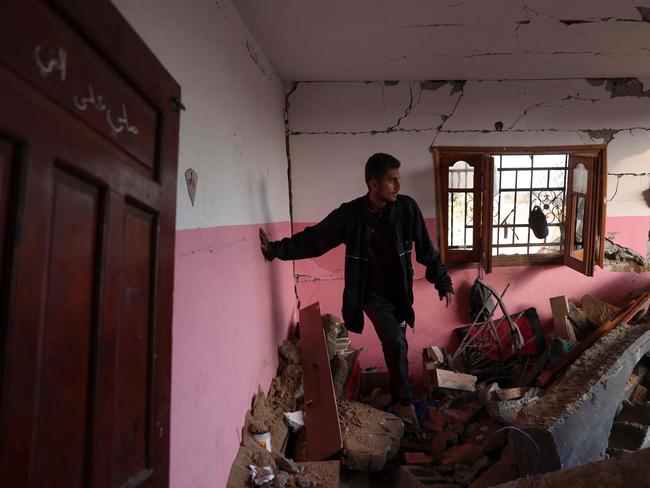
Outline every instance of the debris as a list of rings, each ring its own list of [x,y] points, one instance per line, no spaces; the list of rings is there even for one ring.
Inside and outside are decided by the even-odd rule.
[[[614,243],[611,239],[605,238],[604,253],[604,257],[616,263],[628,263],[634,266],[645,267],[646,263],[645,258],[633,250]]]
[[[508,443],[501,453],[501,457],[497,462],[484,472],[468,488],[487,488],[501,483],[505,483],[513,480],[519,477],[519,473],[516,466],[516,460],[513,445]]]
[[[576,336],[571,322],[568,317],[570,308],[568,300],[566,296],[558,296],[550,298],[550,303],[553,316],[555,333],[557,337],[571,341],[576,341]]]
[[[274,453],[273,456],[277,469],[286,472],[290,474],[298,474],[304,472],[304,467],[296,463],[292,460],[287,458],[281,454],[277,453]]]
[[[604,323],[615,318],[620,313],[621,309],[604,302],[591,295],[585,295],[582,299],[581,309],[587,320],[595,327],[599,327]]]
[[[442,369],[435,369],[429,372],[429,376],[431,384],[434,388],[440,388],[455,389],[469,391],[475,391],[475,385],[477,380],[476,376],[463,373],[459,373]]]
[[[501,401],[510,400],[520,398],[530,389],[527,387],[520,387],[516,388],[500,389],[496,390],[496,394]]]
[[[254,487],[267,487],[272,486],[272,483],[275,477],[275,475],[271,466],[266,466],[260,467],[253,465],[249,465],[250,475],[250,480]]]
[[[342,397],[349,375],[349,370],[347,360],[341,355],[335,353],[330,362],[334,392],[336,398]]]
[[[304,415],[303,411],[299,410],[294,412],[287,412],[283,413],[283,415],[285,422],[292,432],[297,432],[304,427]]]
[[[504,425],[510,425],[514,423],[517,416],[523,407],[529,403],[538,399],[541,390],[534,388],[528,389],[522,397],[508,400],[498,400],[498,393],[499,389],[497,383],[492,383],[481,396],[489,416],[496,421]]]
[[[461,409],[456,409],[444,408],[441,410],[442,414],[457,420],[464,424],[469,423],[471,419],[477,415],[483,408],[482,404],[478,400],[467,405]]]
[[[578,307],[571,301],[569,301],[569,312],[568,317],[572,324],[577,337],[580,340],[585,337],[592,331],[593,327],[587,320],[582,310]]]
[[[253,419],[250,423],[248,427],[249,432],[253,434],[263,434],[268,432],[268,426],[266,420],[259,420]]]
[[[609,448],[626,450],[630,451],[644,449],[650,447],[650,430],[649,426],[631,422],[625,422],[617,420],[613,422],[609,440]]]
[[[369,395],[374,389],[379,388],[382,392],[386,393],[390,392],[390,380],[388,372],[379,371],[378,368],[367,368],[361,371],[360,379],[359,394],[365,396]]]
[[[637,385],[634,389],[630,398],[630,402],[635,403],[640,403],[644,401],[648,398],[648,389],[642,385]]]
[[[433,457],[425,454],[421,452],[405,452],[404,455],[406,464],[429,464],[433,462]]]
[[[474,444],[466,443],[448,448],[443,454],[441,464],[446,466],[460,464],[472,465],[474,461],[481,451],[480,447]]]
[[[438,430],[433,439],[431,447],[431,456],[434,461],[439,463],[442,459],[443,453],[446,448],[449,437],[449,433],[444,430]]]
[[[343,443],[342,462],[347,468],[362,471],[378,471],[382,469],[387,461],[396,456],[400,446],[400,441],[404,433],[404,424],[398,417],[390,413],[381,411],[362,403],[341,399],[339,399],[339,419],[343,436]]]
[[[645,292],[636,299],[631,300],[625,310],[615,318],[606,322],[590,335],[589,337],[582,341],[559,361],[546,370],[538,377],[537,382],[540,387],[547,386],[555,376],[578,358],[582,352],[593,344],[601,337],[619,324],[630,321],[646,304],[650,299],[650,292]]]
[[[423,358],[425,362],[429,362],[433,363],[433,366],[437,366],[439,364],[443,364],[445,361],[445,355],[442,349],[437,346],[430,346],[423,349]]]
[[[434,407],[427,407],[426,421],[430,423],[433,430],[437,430],[441,429],[445,426],[446,422],[444,416],[440,410]]]

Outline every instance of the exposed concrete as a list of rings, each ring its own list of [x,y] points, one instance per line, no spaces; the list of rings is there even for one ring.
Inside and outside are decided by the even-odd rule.
[[[509,482],[492,487],[494,488],[511,488],[516,485],[531,488],[592,488],[596,487],[619,488],[646,488],[650,486],[650,448],[631,453],[625,453],[613,458],[579,467],[550,473],[532,478],[520,479],[518,483]]]
[[[636,325],[621,324],[604,336],[578,358],[559,382],[538,400],[530,403],[521,411],[516,423],[535,441],[538,449],[531,445],[531,440],[517,432],[511,433],[511,439],[514,444],[520,473],[538,474],[580,465],[604,459],[611,427],[619,406],[624,397],[624,386],[637,363],[650,349],[650,323]]]

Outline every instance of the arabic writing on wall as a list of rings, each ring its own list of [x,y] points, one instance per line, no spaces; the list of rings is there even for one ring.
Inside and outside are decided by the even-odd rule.
[[[88,94],[82,97],[76,94],[74,95],[72,100],[76,109],[82,112],[86,111],[91,106],[98,111],[105,113],[106,121],[111,131],[111,135],[115,138],[124,131],[135,135],[139,135],[139,129],[134,125],[129,124],[127,110],[124,103],[121,104],[121,112],[116,116],[109,106],[105,103],[103,95],[95,94],[95,90],[92,84],[88,84]],[[59,47],[56,52],[51,52],[49,60],[45,63],[42,61],[41,54],[42,48],[39,44],[34,50],[35,63],[39,70],[39,74],[45,78],[49,77],[52,73],[58,73],[59,78],[62,82],[66,82],[67,68],[67,51]]]

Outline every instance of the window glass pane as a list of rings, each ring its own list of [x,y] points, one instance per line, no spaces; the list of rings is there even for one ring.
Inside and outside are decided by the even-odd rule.
[[[547,187],[548,174],[548,170],[534,170],[533,173],[533,180],[532,184],[534,188],[543,188]]]
[[[526,170],[522,170],[517,172],[517,189],[527,189],[531,188],[531,171]]]
[[[516,194],[516,201],[515,224],[521,224],[528,225],[528,220],[530,212],[530,191],[517,191]]]
[[[502,155],[501,167],[506,168],[510,168],[531,167],[531,155]]]
[[[473,189],[474,168],[464,161],[458,161],[449,168],[449,180],[448,184],[450,189]]]
[[[550,174],[549,186],[556,188],[565,188],[565,178],[566,170],[550,170],[549,174]]]
[[[513,232],[514,244],[524,244],[524,245],[528,243],[529,233],[529,227],[514,227]],[[535,236],[531,232],[531,235]]]
[[[574,192],[581,193],[585,194],[587,192],[588,172],[585,166],[581,163],[578,163],[573,170],[573,178],[572,189]]]
[[[501,188],[506,189],[514,189],[515,187],[516,175],[516,171],[500,171],[501,177],[500,176],[501,183]]]
[[[533,158],[534,164],[533,162],[534,167],[566,167],[566,161],[567,159],[566,154],[558,154],[554,155],[534,155]]]
[[[472,249],[473,245],[473,231],[472,227],[473,205],[473,197],[472,193],[459,191],[450,191],[448,195],[448,227],[447,244],[449,249]]]
[[[571,255],[579,259],[582,259],[584,245],[583,238],[585,214],[585,197],[579,196],[575,198],[575,216],[573,224],[574,231],[573,240],[573,244],[571,252]]]

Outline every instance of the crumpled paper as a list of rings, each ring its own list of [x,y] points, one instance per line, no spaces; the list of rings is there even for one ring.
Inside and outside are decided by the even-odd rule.
[[[266,466],[260,467],[253,465],[249,465],[250,477],[253,486],[258,487],[268,487],[272,486],[275,475],[271,466]]]

